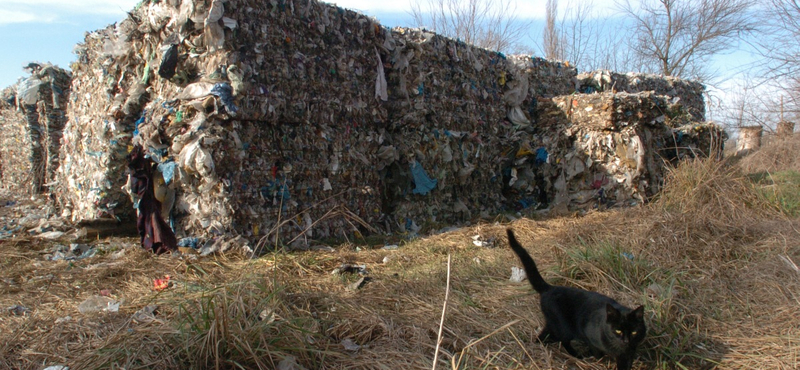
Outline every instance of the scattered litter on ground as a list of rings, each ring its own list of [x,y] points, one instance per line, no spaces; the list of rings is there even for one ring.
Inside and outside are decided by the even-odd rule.
[[[133,321],[144,324],[149,323],[156,321],[155,313],[158,308],[158,305],[147,305],[134,313],[132,317]]]
[[[361,346],[355,343],[352,339],[348,338],[342,340],[341,344],[344,348],[345,350],[349,351],[356,352],[361,349]]]
[[[510,279],[508,279],[512,282],[519,283],[525,280],[527,277],[525,273],[524,269],[519,268],[515,267],[512,267],[511,270],[512,270]]]
[[[170,282],[171,276],[169,275],[164,275],[163,278],[158,278],[153,280],[153,289],[156,291],[162,291],[170,287],[172,283]]]
[[[481,240],[483,236],[479,235],[475,235],[473,236],[472,237],[473,241],[472,243],[476,246],[482,247],[493,248],[495,247],[495,244],[496,238],[492,237],[485,240]]]
[[[347,290],[354,291],[358,290],[363,287],[365,283],[371,280],[372,279],[366,276],[361,276],[358,280],[352,283],[347,286]]]
[[[13,306],[7,307],[6,310],[11,314],[15,316],[23,316],[30,313],[30,309],[21,305],[15,305]]]
[[[344,263],[339,267],[336,268],[330,273],[334,275],[349,273],[355,273],[363,275],[367,273],[365,264],[359,265]]]
[[[78,307],[78,311],[84,315],[97,313],[102,312],[107,312],[114,313],[119,311],[120,306],[120,302],[114,299],[109,297],[99,296],[95,295],[87,299],[81,303]]]
[[[296,358],[293,356],[287,356],[278,363],[277,370],[307,370],[306,368],[298,364]]]
[[[277,316],[277,315],[274,310],[268,309],[263,309],[259,314],[258,319],[259,321],[263,321],[267,324],[270,324],[276,320]]]

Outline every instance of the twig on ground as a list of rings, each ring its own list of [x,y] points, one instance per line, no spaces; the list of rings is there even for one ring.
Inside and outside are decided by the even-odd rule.
[[[434,357],[432,366],[432,370],[435,370],[437,364],[439,351],[441,346],[445,315],[446,313],[448,302],[450,287],[451,254],[448,254],[447,271],[446,289],[439,329],[438,332],[437,340]]]

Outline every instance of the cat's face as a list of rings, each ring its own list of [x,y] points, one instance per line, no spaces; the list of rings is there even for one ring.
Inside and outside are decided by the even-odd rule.
[[[625,315],[611,305],[607,305],[606,338],[613,339],[618,343],[620,347],[626,347],[635,346],[644,339],[646,333],[646,329],[643,316],[643,306],[640,306]]]

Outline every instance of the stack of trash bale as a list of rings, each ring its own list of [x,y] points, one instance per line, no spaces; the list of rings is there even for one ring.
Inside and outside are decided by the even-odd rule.
[[[127,153],[140,144],[157,168],[151,180],[165,220],[169,220],[179,237],[195,236],[221,244],[235,235],[248,240],[291,243],[327,237],[356,236],[365,232],[410,232],[531,208],[564,207],[573,208],[641,201],[656,192],[663,171],[656,162],[666,138],[674,136],[672,116],[681,115],[687,124],[697,121],[676,98],[665,91],[576,94],[576,69],[564,63],[525,56],[506,56],[418,29],[386,28],[364,15],[313,0],[264,2],[253,0],[144,2],[119,24],[89,34],[78,50],[68,124],[65,131],[58,197],[73,220],[133,216],[136,202],[125,174]],[[702,89],[697,97],[681,91],[680,102],[702,101]]]
[[[2,162],[4,187],[32,194],[40,193],[45,190],[45,185],[51,184],[55,178],[55,171],[58,169],[62,131],[67,119],[65,112],[69,97],[71,76],[68,71],[49,64],[30,63],[25,68],[31,75],[3,91],[0,112],[1,122],[3,129],[0,138],[2,145],[0,152]]]

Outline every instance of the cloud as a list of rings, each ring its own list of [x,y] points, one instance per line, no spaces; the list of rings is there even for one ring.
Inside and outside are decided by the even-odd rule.
[[[24,12],[7,10],[0,8],[0,25],[4,24],[23,23],[33,22],[40,21],[40,17],[32,13],[28,12]]]

